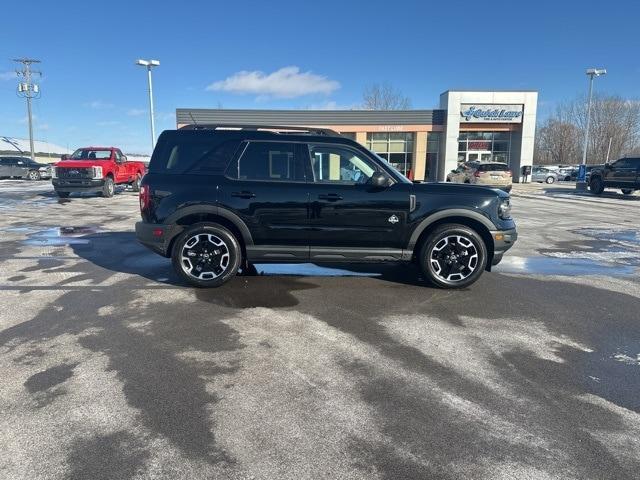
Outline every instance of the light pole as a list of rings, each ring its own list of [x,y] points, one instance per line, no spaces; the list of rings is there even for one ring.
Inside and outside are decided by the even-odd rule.
[[[147,60],[139,59],[136,61],[136,65],[143,66],[147,68],[148,74],[148,88],[150,111],[151,135],[151,150],[153,151],[155,144],[155,133],[154,110],[153,99],[152,78],[152,74],[151,72],[152,68],[160,65],[160,62],[157,60]]]
[[[576,190],[587,190],[586,179],[586,164],[588,145],[590,122],[592,98],[593,84],[594,77],[598,77],[607,73],[606,69],[590,68],[586,70],[586,75],[590,77],[589,82],[588,102],[587,111],[587,118],[584,141],[582,164],[579,171],[579,177],[576,183]]]
[[[31,103],[32,99],[40,97],[40,91],[39,86],[32,81],[33,74],[37,74],[41,75],[41,72],[31,70],[31,65],[35,63],[41,63],[37,60],[28,58],[20,58],[13,61],[24,64],[22,70],[16,70],[16,74],[25,80],[19,82],[17,90],[19,96],[25,97],[27,101],[28,122],[30,147],[30,156],[32,161],[35,161],[34,141],[33,136],[32,111],[32,107]]]

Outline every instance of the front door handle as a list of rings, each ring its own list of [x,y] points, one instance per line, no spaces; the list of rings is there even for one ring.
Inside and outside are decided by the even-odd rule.
[[[230,196],[235,197],[246,199],[254,198],[257,196],[253,193],[248,191],[242,191],[238,192],[232,192]]]
[[[333,194],[322,194],[317,197],[321,200],[334,201],[338,201],[343,199],[343,197],[337,194],[331,193]]]

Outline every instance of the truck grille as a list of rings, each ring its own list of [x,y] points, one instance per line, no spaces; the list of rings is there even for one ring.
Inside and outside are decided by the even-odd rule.
[[[70,167],[72,168],[64,167],[57,167],[57,174],[58,178],[65,179],[76,179],[91,178],[92,169],[88,167]]]

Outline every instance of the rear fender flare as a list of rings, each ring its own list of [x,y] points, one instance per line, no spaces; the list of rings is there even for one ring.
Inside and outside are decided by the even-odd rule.
[[[214,205],[194,205],[192,206],[184,207],[168,217],[165,221],[166,224],[174,225],[178,223],[181,219],[191,215],[206,214],[216,215],[224,218],[236,226],[242,236],[242,239],[245,245],[254,245],[254,243],[250,232],[247,226],[239,216],[225,208]]]

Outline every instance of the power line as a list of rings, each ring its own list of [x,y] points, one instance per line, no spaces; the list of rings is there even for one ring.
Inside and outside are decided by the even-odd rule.
[[[30,149],[30,155],[32,160],[35,161],[35,155],[33,133],[32,110],[31,100],[36,98],[40,98],[40,90],[39,85],[33,82],[33,74],[42,76],[42,72],[31,70],[31,65],[33,64],[40,63],[40,60],[28,58],[19,58],[12,61],[23,64],[22,69],[17,69],[16,73],[21,80],[18,85],[17,90],[17,95],[26,99],[27,103]]]

